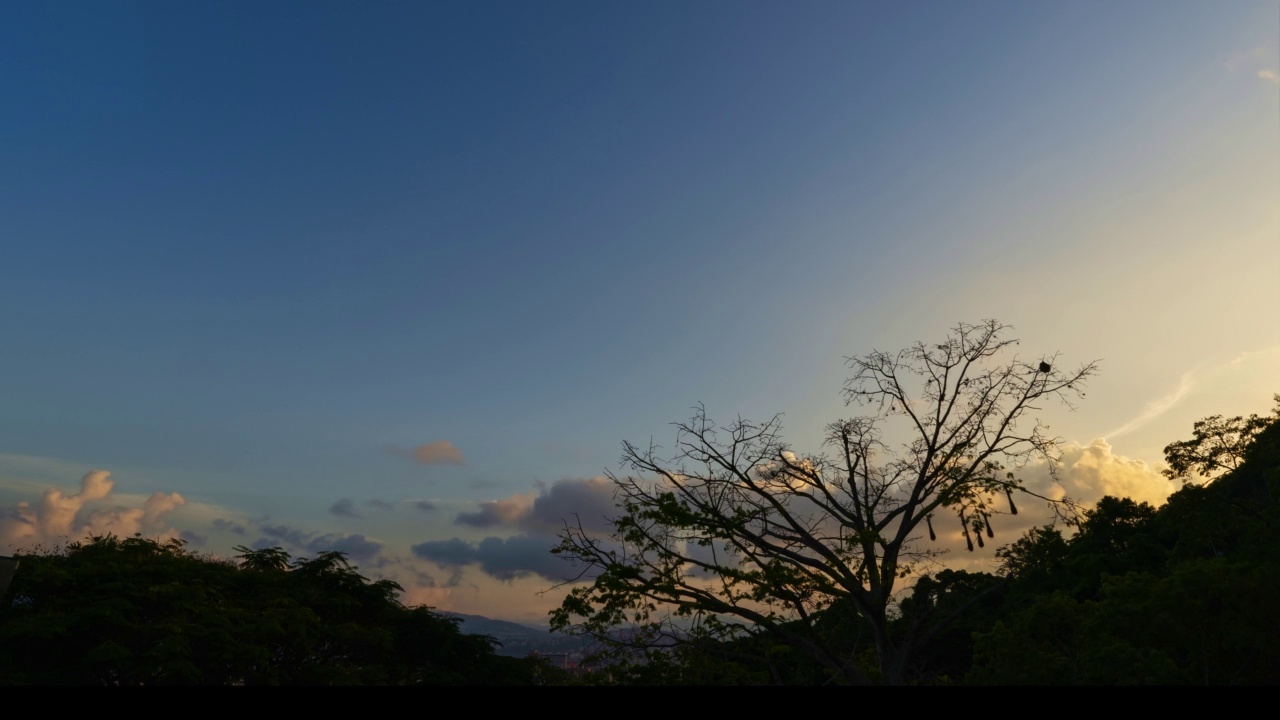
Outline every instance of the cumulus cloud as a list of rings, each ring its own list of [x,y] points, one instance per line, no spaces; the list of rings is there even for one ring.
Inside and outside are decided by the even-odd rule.
[[[79,492],[69,495],[57,488],[48,488],[35,506],[24,501],[0,513],[0,545],[19,547],[79,540],[90,535],[114,534],[125,538],[139,533],[164,537],[176,537],[180,534],[174,529],[163,524],[165,516],[187,503],[179,493],[155,493],[145,500],[140,507],[104,507],[103,503],[114,490],[114,482],[106,470],[89,471],[82,479]]]
[[[1060,461],[1055,478],[1045,463],[1034,463],[1014,472],[1029,491],[1053,501],[1060,501],[1067,497],[1086,509],[1105,496],[1126,497],[1160,506],[1175,488],[1157,469],[1146,462],[1115,453],[1111,445],[1101,437],[1086,444],[1070,443],[1062,446]],[[1047,524],[1053,520],[1046,503],[1028,497],[1014,495],[1020,512],[1016,517],[1001,513],[994,521],[997,531],[1006,535],[1001,544],[1009,541],[1034,526]],[[935,526],[941,536],[947,520],[935,519]],[[1003,508],[1004,498],[996,498],[997,505]]]
[[[355,504],[353,499],[349,498],[344,498],[337,501],[329,508],[329,512],[334,515],[341,517],[358,517],[358,513],[355,510]]]
[[[1084,446],[1070,445],[1064,449],[1060,476],[1062,488],[1058,491],[1091,504],[1106,495],[1126,497],[1160,506],[1175,488],[1157,469],[1142,461],[1115,454],[1106,439],[1098,438]]]
[[[392,452],[398,455],[409,458],[421,464],[447,464],[460,465],[464,464],[462,452],[448,440],[442,440],[421,445],[411,449],[406,449],[398,447],[393,447]]]

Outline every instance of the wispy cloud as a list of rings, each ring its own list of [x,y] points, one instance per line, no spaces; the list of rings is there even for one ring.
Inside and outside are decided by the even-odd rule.
[[[1277,85],[1280,85],[1280,73],[1269,69],[1265,69],[1257,72],[1257,77]]]
[[[1143,426],[1162,415],[1175,405],[1191,391],[1194,385],[1195,370],[1184,373],[1179,380],[1178,386],[1173,391],[1158,399],[1147,404],[1139,415],[1113,430],[1103,435],[1104,438],[1111,439],[1133,431]]]
[[[1162,416],[1198,388],[1211,389],[1225,377],[1235,376],[1251,367],[1275,368],[1274,358],[1280,358],[1280,344],[1258,350],[1244,351],[1227,361],[1208,367],[1200,366],[1187,371],[1180,377],[1176,388],[1165,395],[1147,404],[1137,416],[1101,437],[1109,440],[1134,431]]]

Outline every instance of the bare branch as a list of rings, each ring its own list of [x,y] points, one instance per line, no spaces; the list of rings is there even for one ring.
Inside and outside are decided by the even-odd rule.
[[[921,545],[920,529],[943,510],[956,514],[966,535],[982,546],[1001,502],[1022,492],[1071,511],[1071,501],[1054,501],[1027,489],[1012,471],[1034,461],[1057,463],[1057,441],[1033,415],[1053,401],[1070,408],[1098,367],[1094,362],[1064,373],[1056,354],[1038,356],[1030,363],[1018,359],[1008,326],[990,320],[956,326],[941,344],[918,343],[897,353],[877,351],[848,360],[852,373],[843,390],[847,404],[871,409],[873,413],[829,424],[825,446],[835,455],[798,456],[782,439],[779,415],[759,424],[740,418],[719,427],[699,404],[690,419],[678,424],[671,456],[663,456],[651,440],[646,448],[623,442],[622,474],[609,473],[621,511],[608,537],[591,536],[580,523],[566,524],[557,553],[583,564],[583,574],[553,618],[556,627],[601,635],[624,622],[655,628],[645,639],[670,643],[693,627],[726,636],[769,630],[801,648],[849,683],[868,681],[854,663],[825,646],[815,626],[838,603],[853,610],[874,638],[884,680],[897,682],[917,641],[890,637],[887,613],[899,583],[917,563],[931,563],[938,552]],[[893,422],[906,424],[906,436],[894,434]],[[929,638],[933,630],[913,631],[912,638]]]

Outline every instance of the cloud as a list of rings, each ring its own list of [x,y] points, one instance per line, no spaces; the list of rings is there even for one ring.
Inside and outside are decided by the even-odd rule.
[[[414,508],[420,512],[434,512],[438,507],[432,502],[424,500],[417,500],[410,503]]]
[[[527,495],[518,495],[510,498],[482,503],[479,511],[472,513],[462,512],[456,518],[454,523],[479,528],[485,528],[499,526],[517,526],[523,518],[527,516],[534,506],[534,497]]]
[[[320,536],[311,542],[309,548],[313,552],[333,551],[342,552],[354,559],[372,562],[385,545],[381,542],[370,539],[359,533],[346,535],[333,533]]]
[[[1093,503],[1107,495],[1130,498],[1158,506],[1164,503],[1170,493],[1176,488],[1153,467],[1142,461],[1115,454],[1105,439],[1097,438],[1086,446],[1069,446],[1063,453],[1063,469],[1060,475],[1065,490],[1074,497]]]
[[[1257,71],[1257,77],[1277,85],[1280,85],[1280,75],[1275,71],[1268,69]]]
[[[1187,396],[1193,387],[1197,370],[1192,370],[1184,373],[1180,378],[1178,385],[1173,391],[1147,404],[1138,416],[1130,420],[1118,428],[1104,434],[1106,438],[1114,438],[1136,430],[1162,415]]]
[[[617,514],[614,498],[614,484],[604,476],[581,479],[567,479],[556,482],[536,496],[525,494],[512,496],[504,499],[482,503],[478,512],[460,513],[455,520],[457,524],[480,528],[502,527],[551,536],[557,535],[567,522],[580,523],[589,532],[601,532],[610,529],[608,518]]]
[[[180,538],[186,541],[191,545],[200,546],[207,544],[208,540],[207,536],[202,535],[189,530],[185,530],[180,533]]]
[[[1143,428],[1165,415],[1176,406],[1196,405],[1195,400],[1212,397],[1216,403],[1232,389],[1241,387],[1254,388],[1260,383],[1267,383],[1278,377],[1275,372],[1280,355],[1280,344],[1258,350],[1242,351],[1231,359],[1213,364],[1202,364],[1183,373],[1174,389],[1159,398],[1148,403],[1137,416],[1103,435],[1108,441]]]
[[[371,499],[366,502],[366,505],[380,511],[389,511],[394,510],[396,503],[384,501],[376,499]]]
[[[546,487],[538,494],[521,494],[480,504],[477,511],[458,513],[454,524],[475,528],[502,530],[518,533],[510,537],[490,536],[477,543],[470,543],[459,538],[421,543],[411,548],[415,556],[453,569],[476,564],[490,576],[507,581],[533,574],[556,582],[576,577],[580,569],[549,551],[559,543],[559,534],[566,522],[580,523],[587,532],[600,533],[611,529],[607,518],[616,514],[613,483],[604,477],[564,479]]]
[[[553,484],[548,490],[535,499],[530,516],[522,520],[523,526],[531,530],[554,534],[558,534],[566,522],[580,523],[587,532],[601,532],[612,529],[608,519],[618,514],[615,502],[614,484],[607,477],[598,477],[583,479],[566,479]]]
[[[1057,482],[1050,476],[1047,466],[1040,464],[1030,466],[1017,473],[1028,489],[1055,500],[1066,497],[1091,506],[1104,496],[1128,497],[1140,502],[1148,502],[1157,506],[1161,505],[1175,488],[1157,469],[1145,462],[1114,453],[1112,446],[1104,438],[1096,438],[1086,445],[1073,443],[1063,446]]]
[[[508,538],[489,536],[477,544],[472,544],[455,537],[449,540],[426,542],[411,546],[414,556],[448,567],[459,567],[476,564],[488,575],[506,581],[534,574],[556,582],[574,578],[580,573],[571,563],[550,552],[557,542],[551,538],[526,534]]]
[[[465,565],[476,561],[476,551],[474,546],[458,537],[442,541],[429,541],[414,545],[410,548],[414,555],[446,566]]]
[[[46,488],[39,503],[34,506],[24,501],[0,512],[0,545],[20,547],[80,540],[90,535],[114,534],[121,537],[128,537],[139,533],[164,537],[178,537],[178,531],[164,525],[164,517],[188,502],[179,494],[156,492],[146,499],[140,507],[102,507],[102,503],[113,492],[114,484],[108,471],[94,470],[83,475],[79,492],[69,495],[57,488]]]
[[[1275,52],[1266,45],[1259,45],[1246,52],[1239,52],[1232,55],[1221,62],[1221,66],[1231,73],[1251,67],[1255,68],[1263,64],[1269,64],[1268,62]],[[1270,71],[1263,69],[1259,74]]]
[[[301,530],[283,525],[264,526],[259,529],[267,538],[260,539],[259,543],[268,538],[281,541],[287,545],[301,548],[305,548],[314,533],[308,533]]]
[[[259,528],[264,536],[254,543],[254,547],[258,549],[283,544],[286,550],[296,553],[300,551],[314,554],[333,551],[346,553],[351,559],[367,563],[375,563],[378,555],[384,547],[384,543],[370,539],[362,534],[345,534],[335,533],[321,534],[309,532],[283,525],[265,525]]]
[[[447,464],[460,465],[464,464],[462,452],[448,440],[442,440],[421,445],[411,449],[406,449],[392,446],[391,451],[395,454],[409,458],[421,464],[427,465],[438,464]]]
[[[334,515],[341,517],[357,517],[359,516],[355,509],[354,499],[345,498],[337,501],[329,508],[329,512]]]
[[[247,531],[244,526],[227,519],[218,518],[212,521],[211,524],[214,529],[223,532],[230,532],[241,536],[245,535]]]

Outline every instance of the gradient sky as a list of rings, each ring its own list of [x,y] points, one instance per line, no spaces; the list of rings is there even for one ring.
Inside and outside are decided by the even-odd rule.
[[[1083,495],[1123,489],[1156,501],[1171,489],[1158,475],[1163,448],[1207,414],[1266,413],[1280,387],[1280,2],[949,2],[23,3],[0,8],[0,415],[0,549],[97,529],[185,532],[195,548],[226,555],[234,544],[280,544],[297,553],[346,547],[365,569],[400,579],[415,602],[530,622],[557,603],[541,570],[559,516],[598,503],[608,487],[593,478],[617,464],[622,439],[663,441],[697,401],[715,418],[781,413],[797,450],[818,451],[824,424],[849,413],[839,397],[846,356],[942,338],[954,323],[992,317],[1014,325],[1028,354],[1103,362],[1082,406],[1043,417],[1070,445]]]

